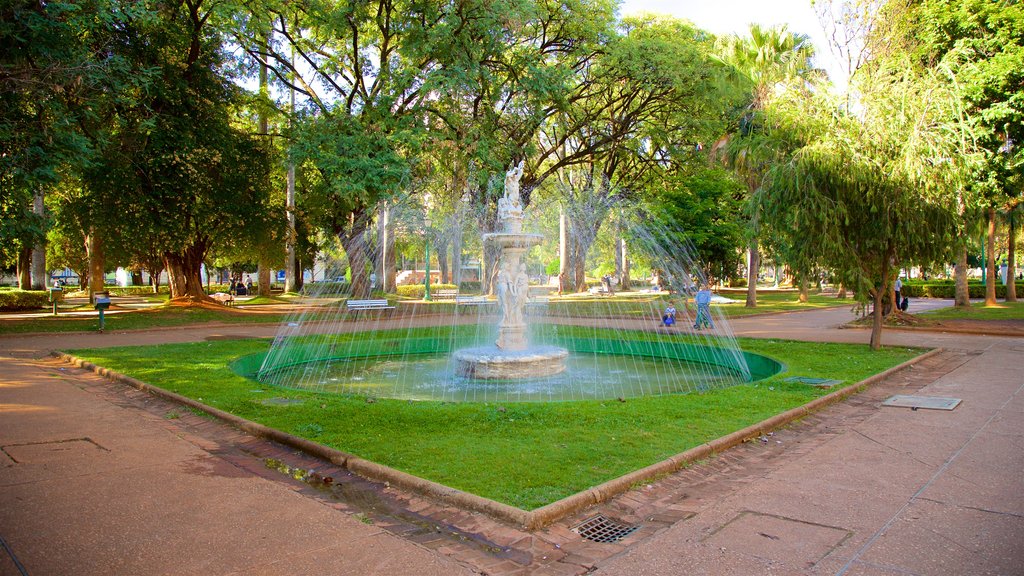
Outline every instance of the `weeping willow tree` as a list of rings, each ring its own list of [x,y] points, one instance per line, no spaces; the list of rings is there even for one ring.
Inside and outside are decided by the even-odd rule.
[[[902,264],[948,262],[962,223],[957,210],[964,202],[964,177],[975,158],[973,143],[961,111],[955,86],[935,70],[916,76],[908,67],[892,66],[873,70],[863,78],[861,107],[854,113],[824,94],[798,86],[780,92],[766,115],[765,137],[779,156],[766,173],[765,181],[753,199],[763,218],[801,242],[792,243],[800,259],[820,261],[853,285],[860,300],[873,300],[874,312],[870,343],[872,350],[880,348],[884,301]]]

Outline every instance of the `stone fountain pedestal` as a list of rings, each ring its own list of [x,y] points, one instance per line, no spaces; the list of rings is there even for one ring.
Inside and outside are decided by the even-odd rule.
[[[499,200],[499,219],[502,231],[483,235],[484,242],[499,247],[501,254],[496,288],[502,318],[499,324],[499,335],[494,345],[457,350],[453,355],[458,376],[477,379],[516,379],[545,377],[563,372],[568,351],[555,346],[531,345],[527,337],[527,325],[524,318],[524,309],[528,299],[528,279],[522,259],[528,249],[543,242],[543,235],[522,233],[522,210],[518,196],[518,178],[513,168],[506,176],[505,196]],[[516,177],[510,183],[510,174]],[[522,167],[521,163],[518,169],[521,176]]]

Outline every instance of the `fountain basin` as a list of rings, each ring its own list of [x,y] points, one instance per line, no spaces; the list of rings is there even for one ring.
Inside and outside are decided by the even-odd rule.
[[[484,234],[482,236],[485,243],[493,243],[495,246],[506,249],[510,248],[515,249],[526,249],[540,244],[544,241],[544,236],[540,234],[519,233],[511,232],[497,232]]]
[[[565,370],[565,361],[568,356],[568,350],[559,347],[546,345],[539,345],[520,350],[504,350],[494,346],[484,346],[458,350],[452,356],[455,366],[455,371],[458,376],[466,378],[488,380],[505,380],[539,378],[559,374]]]

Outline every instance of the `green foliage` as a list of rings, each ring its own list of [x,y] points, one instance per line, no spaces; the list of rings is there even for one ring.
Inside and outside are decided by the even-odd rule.
[[[676,175],[667,182],[665,188],[650,202],[654,220],[668,223],[667,229],[684,245],[692,246],[700,256],[706,277],[718,279],[726,278],[735,270],[739,260],[737,247],[743,245],[743,233],[741,216],[743,188],[732,175],[721,169],[711,168],[698,171],[691,175]]]
[[[49,306],[49,295],[47,291],[4,290],[0,292],[0,310],[5,311],[19,311],[36,310]]]
[[[396,287],[396,292],[398,296],[406,298],[421,299],[425,296],[425,288],[424,284],[413,284],[411,285],[401,285]],[[431,289],[432,293],[438,290],[457,290],[458,286],[451,284],[437,284],[431,283]]]
[[[195,307],[162,307],[159,308],[105,315],[105,329],[110,330],[136,330],[160,327],[172,327],[217,322],[236,324],[255,323],[280,323],[286,318],[286,314],[246,313],[232,308],[210,309]],[[91,331],[98,329],[98,319],[96,314],[71,316],[65,315],[4,321],[0,326],[0,333],[41,333]]]
[[[925,282],[905,281],[901,291],[902,295],[910,297],[921,297],[950,299],[955,298],[955,284],[951,279]],[[986,286],[979,281],[967,284],[970,298],[985,298]],[[996,298],[1005,298],[1007,290],[1005,285],[996,283]],[[1016,284],[1016,293],[1019,298],[1024,298],[1024,285]]]
[[[947,307],[922,313],[921,315],[931,320],[967,320],[988,321],[992,320],[1001,321],[1011,320],[1024,321],[1024,302],[1007,302],[992,306],[951,307]]]

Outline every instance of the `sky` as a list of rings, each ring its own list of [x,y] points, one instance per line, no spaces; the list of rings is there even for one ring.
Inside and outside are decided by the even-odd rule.
[[[829,49],[826,36],[811,4],[811,0],[623,0],[620,9],[620,16],[635,15],[644,12],[666,14],[691,21],[700,28],[718,35],[738,34],[746,37],[751,22],[767,26],[787,24],[790,31],[808,35],[815,46],[817,54],[814,64],[826,70],[838,90],[842,93],[846,84],[845,74]]]

